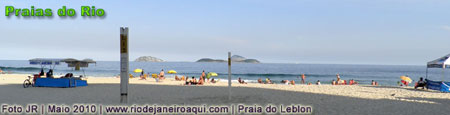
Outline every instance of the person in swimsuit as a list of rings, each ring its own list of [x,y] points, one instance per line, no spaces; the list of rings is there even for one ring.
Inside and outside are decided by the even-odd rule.
[[[159,76],[161,80],[164,79],[164,70],[162,69],[159,75]]]
[[[302,74],[301,77],[302,80],[302,84],[305,84],[305,80],[306,78],[305,74]]]

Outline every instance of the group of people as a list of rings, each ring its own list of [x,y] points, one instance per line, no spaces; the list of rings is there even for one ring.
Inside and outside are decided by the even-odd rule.
[[[8,71],[10,70],[6,71],[5,69],[5,71],[1,69],[0,70],[0,74],[12,74],[12,71]]]
[[[335,80],[333,79],[331,83],[333,85],[354,85],[359,83],[352,79],[350,79],[348,83],[346,80],[343,80],[341,79],[339,74],[336,75],[337,80]],[[266,79],[264,82],[260,77],[257,81],[258,83],[263,84],[273,84],[272,80],[269,79],[271,78],[266,78]],[[303,74],[300,76],[301,80],[301,84],[313,85],[311,84],[313,83],[306,81],[306,78],[305,74]],[[295,85],[295,80],[281,80],[282,85],[283,84],[290,85]],[[247,84],[240,78],[237,80],[242,84]],[[320,80],[317,80],[315,84],[317,85],[321,85],[321,84]]]
[[[160,82],[165,79],[164,74],[165,74],[164,69],[162,69],[159,74],[152,74],[152,78],[153,78],[157,81],[155,82]],[[149,73],[145,74],[144,70],[142,70],[140,76],[140,80],[147,80],[147,78],[148,78],[150,74]],[[134,75],[130,74],[130,78],[133,78],[133,76]]]
[[[199,79],[197,80],[193,75],[190,80],[189,77],[190,76],[184,76],[178,77],[178,75],[175,75],[175,80],[178,81],[185,81],[185,84],[188,85],[203,85],[203,84],[208,82],[212,83],[216,83],[217,82],[213,77],[210,81],[210,78],[206,76],[206,71],[205,73],[204,69]],[[164,69],[162,69],[159,74],[152,74],[152,77],[157,81],[155,82],[160,82],[165,79],[165,74]],[[140,75],[140,80],[146,80],[149,75],[150,75],[149,73],[145,74],[143,69]],[[132,74],[130,74],[130,78],[133,78]]]
[[[181,78],[179,78],[176,76],[175,75],[175,80],[180,81],[184,80],[185,81],[185,85],[202,85],[206,83],[214,83],[218,82],[213,78],[210,80],[209,81],[209,77],[206,76],[206,74],[205,70],[203,70],[201,76],[200,75],[198,82],[197,80],[193,75],[192,77],[189,81],[189,79],[187,76],[185,80],[183,75]]]
[[[198,79],[198,81],[193,75],[190,80],[188,76],[184,76],[178,77],[178,75],[175,75],[175,80],[178,81],[184,81],[186,86],[187,85],[202,85],[206,83],[214,83],[218,82],[213,78],[209,81],[209,77],[206,76],[206,71],[205,73],[204,69],[201,75]],[[358,82],[352,79],[348,80],[342,80],[340,76],[340,74],[336,74],[336,81],[334,78],[331,82],[331,85],[354,85],[358,84]],[[157,83],[158,82],[162,80],[165,79],[164,74],[165,74],[163,68],[159,74],[152,74],[152,77],[156,79]],[[261,84],[274,84],[274,83],[270,78],[266,78],[264,82],[261,78],[258,78],[257,82]],[[312,84],[312,83],[306,81],[306,76],[307,75],[303,74],[300,76],[301,80],[301,84],[313,85]],[[280,83],[288,85],[296,85],[295,80],[281,80],[281,82]],[[420,78],[420,81],[416,83],[415,88],[419,87],[423,87],[427,84],[423,80],[423,78]],[[140,77],[141,79],[145,79],[147,78],[149,74],[144,74],[144,71],[142,71]],[[239,84],[248,84],[243,79],[239,77],[237,81],[238,81]],[[375,86],[379,85],[377,81],[373,80],[372,79],[371,85]],[[47,71],[47,77],[48,75],[52,76],[53,72],[50,69],[48,73]],[[321,84],[320,80],[317,80],[315,84],[317,85],[321,85]],[[403,86],[403,84],[399,83],[399,85]],[[64,77],[70,76],[70,74],[65,76]],[[42,75],[43,71],[43,69],[41,73]]]
[[[378,82],[373,80],[372,79],[371,85],[374,86],[378,86]]]
[[[418,82],[415,83],[414,88],[417,89],[418,87],[422,87],[422,89],[425,89],[427,84],[427,82],[422,78],[424,77],[420,77]],[[397,83],[399,86],[403,86],[407,87],[409,83],[409,82],[402,80],[400,81],[397,82]]]
[[[49,71],[45,73],[43,69],[42,68],[38,75],[41,76],[46,76],[48,78],[53,78],[53,69],[49,69]]]

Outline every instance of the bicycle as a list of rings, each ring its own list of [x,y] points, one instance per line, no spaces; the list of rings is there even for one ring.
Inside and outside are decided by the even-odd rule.
[[[25,80],[23,84],[24,89],[25,88],[29,88],[27,87],[33,86],[34,88],[34,78],[31,78],[31,76],[28,76],[28,79]]]

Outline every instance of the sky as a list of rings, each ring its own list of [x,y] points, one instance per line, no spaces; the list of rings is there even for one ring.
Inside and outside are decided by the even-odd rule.
[[[375,0],[371,1],[363,0],[0,0],[0,19],[0,60],[26,60],[39,57],[52,58],[91,58],[98,61],[118,61],[120,57],[119,47],[120,27],[129,27],[130,61],[140,56],[153,56],[168,61],[187,61],[192,62],[202,58],[227,59],[227,52],[250,58],[257,59],[265,63],[308,63],[331,64],[378,64],[401,65],[423,65],[427,62],[450,53],[450,1],[442,0]],[[52,8],[54,16],[49,18],[26,18],[19,16],[5,16],[5,6],[13,6],[17,8]],[[80,15],[80,6],[92,6],[106,10],[106,16],[102,18],[88,18]],[[66,18],[57,16],[55,11],[63,6],[77,10],[76,17]]]

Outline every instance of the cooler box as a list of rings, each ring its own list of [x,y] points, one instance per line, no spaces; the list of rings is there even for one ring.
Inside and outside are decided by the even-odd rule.
[[[38,87],[59,87],[63,88],[72,87],[87,86],[87,81],[85,80],[81,80],[77,78],[37,78],[35,82],[35,86]]]

